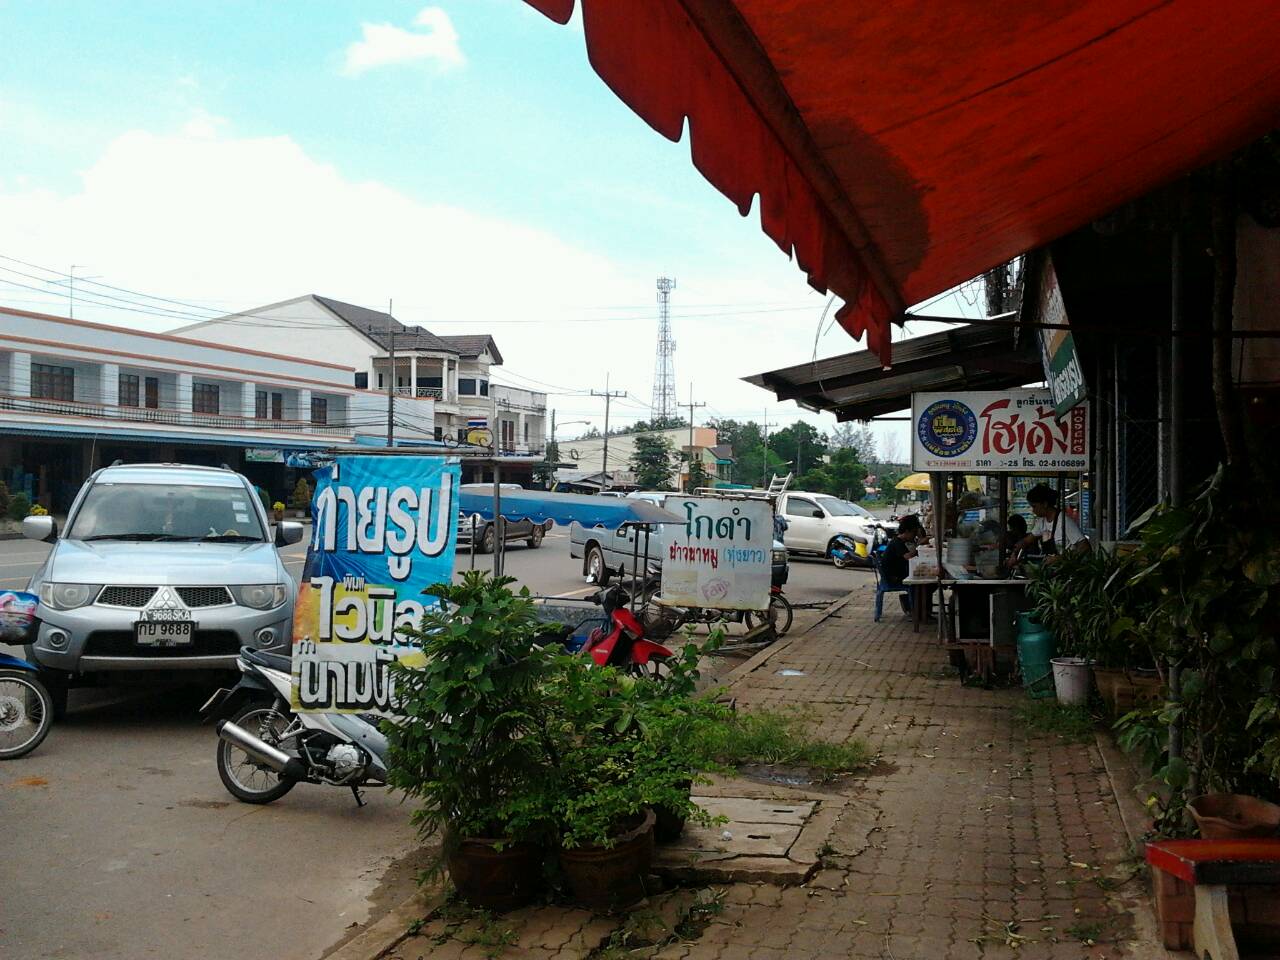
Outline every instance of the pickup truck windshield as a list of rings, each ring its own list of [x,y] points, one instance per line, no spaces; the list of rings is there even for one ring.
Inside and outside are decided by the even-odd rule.
[[[866,518],[874,518],[871,513],[855,504],[829,496],[821,496],[816,498],[831,516],[854,516]]]
[[[95,484],[88,491],[67,532],[68,538],[79,540],[187,541],[214,540],[220,542],[259,542],[267,539],[247,491],[241,487],[155,484]]]

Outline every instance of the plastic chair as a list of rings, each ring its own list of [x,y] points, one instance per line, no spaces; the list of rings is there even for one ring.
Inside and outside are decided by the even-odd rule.
[[[870,556],[871,566],[876,576],[874,622],[880,622],[882,618],[884,594],[889,593],[901,593],[907,596],[907,610],[911,609],[911,596],[910,587],[903,585],[889,585],[885,580],[882,567],[883,561],[883,552],[873,551]]]

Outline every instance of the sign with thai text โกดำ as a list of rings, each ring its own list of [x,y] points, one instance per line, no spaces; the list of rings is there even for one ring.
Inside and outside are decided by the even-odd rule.
[[[757,500],[687,497],[672,495],[664,503],[666,509],[686,518],[686,526],[664,525],[661,593],[663,601],[674,605],[718,609],[764,610],[768,607],[771,578],[773,531],[772,509],[766,501]]]
[[[442,456],[338,456],[332,466],[318,471],[312,509],[314,524],[296,604],[293,628],[293,708],[298,711],[395,713],[393,661],[422,664],[422,651],[397,633],[402,627],[418,625],[430,598],[422,595],[426,586],[451,580],[456,544],[460,466]]]
[[[1016,389],[997,392],[917,393],[912,396],[912,464],[916,471],[997,472],[1059,472],[1074,473],[1088,471],[1090,416],[1088,403],[1079,404],[1058,419],[1052,394],[1046,389]]]

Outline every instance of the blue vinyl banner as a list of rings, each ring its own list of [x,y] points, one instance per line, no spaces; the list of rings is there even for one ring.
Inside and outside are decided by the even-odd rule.
[[[318,470],[312,508],[314,523],[295,609],[293,632],[293,708],[305,712],[369,712],[394,715],[394,689],[390,663],[421,664],[421,650],[396,633],[405,626],[417,626],[431,598],[422,593],[427,586],[452,579],[457,535],[459,464],[441,456],[339,456],[331,466]]]

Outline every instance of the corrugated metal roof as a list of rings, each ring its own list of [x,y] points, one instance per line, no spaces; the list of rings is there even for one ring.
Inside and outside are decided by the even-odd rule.
[[[909,408],[912,391],[957,389],[1002,389],[1041,381],[1043,374],[1034,340],[1024,334],[1019,341],[1017,325],[1010,323],[964,326],[895,343],[893,367],[885,369],[877,352],[866,350],[742,378],[774,393],[779,400],[793,400],[808,408],[834,412],[839,420],[862,420]]]

